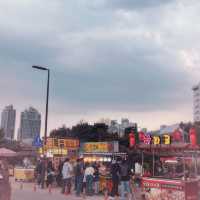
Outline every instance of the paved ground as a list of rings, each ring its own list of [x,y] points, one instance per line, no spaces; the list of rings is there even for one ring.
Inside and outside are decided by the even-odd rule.
[[[38,188],[35,192],[34,189],[34,185],[30,183],[24,183],[22,189],[22,185],[18,182],[16,182],[12,181],[12,196],[11,200],[80,200],[85,198],[81,197],[77,197],[74,195],[63,195],[60,193],[60,189],[56,189],[54,188],[50,194],[47,189],[43,190]],[[93,199],[97,200],[101,200],[105,199],[101,196],[95,196],[91,197],[86,197],[85,199],[90,200],[94,200]]]
[[[12,180],[11,179],[12,189],[12,196],[11,200],[84,200],[104,200],[104,197],[100,195],[98,196],[86,197],[85,199],[82,197],[77,197],[74,195],[64,195],[60,193],[60,189],[54,188],[53,188],[51,193],[49,193],[47,189],[43,190],[39,188],[36,189],[36,191],[34,191],[34,184],[30,183],[23,183],[23,186],[20,182],[16,182]],[[141,200],[140,199],[137,194],[137,200]]]

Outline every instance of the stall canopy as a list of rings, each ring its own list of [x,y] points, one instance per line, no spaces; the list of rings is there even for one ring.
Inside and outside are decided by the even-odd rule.
[[[9,149],[5,148],[0,148],[0,157],[13,157],[17,155],[16,152],[13,151]]]

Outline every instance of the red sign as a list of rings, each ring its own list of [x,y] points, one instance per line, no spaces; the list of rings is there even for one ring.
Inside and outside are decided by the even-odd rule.
[[[142,186],[145,188],[156,188],[165,189],[174,190],[183,191],[184,189],[184,183],[183,185],[182,181],[166,180],[159,179],[143,178],[142,181]]]
[[[189,132],[190,142],[193,146],[196,146],[197,144],[197,138],[196,129],[195,128],[191,128]]]

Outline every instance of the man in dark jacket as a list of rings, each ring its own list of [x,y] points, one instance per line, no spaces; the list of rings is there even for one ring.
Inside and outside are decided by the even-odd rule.
[[[127,198],[128,200],[131,192],[130,185],[131,171],[127,161],[125,160],[123,160],[121,166],[120,164],[121,178],[121,183],[122,189],[121,193],[122,199],[126,199]]]
[[[114,197],[118,198],[119,195],[118,188],[120,180],[120,176],[119,178],[120,172],[120,167],[118,163],[114,160],[112,162],[111,170],[112,182],[113,186],[112,189],[111,196]]]
[[[77,159],[77,163],[75,167],[75,173],[76,189],[76,195],[79,196],[80,196],[80,194],[82,190],[83,182],[84,172],[82,159]]]

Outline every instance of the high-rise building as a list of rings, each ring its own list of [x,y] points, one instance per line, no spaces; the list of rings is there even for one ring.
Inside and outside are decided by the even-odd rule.
[[[199,122],[200,120],[200,82],[199,84],[195,86],[191,89],[193,89],[193,118],[194,122]]]
[[[6,106],[2,112],[1,117],[1,128],[3,129],[5,136],[6,140],[7,139],[13,140],[14,138],[15,127],[16,111],[17,110],[13,109],[13,105],[8,105],[10,106]]]
[[[25,143],[31,144],[36,136],[40,134],[41,126],[41,115],[35,108],[31,107],[28,109],[21,113],[20,122],[20,126],[18,132],[18,140],[19,140]]]

